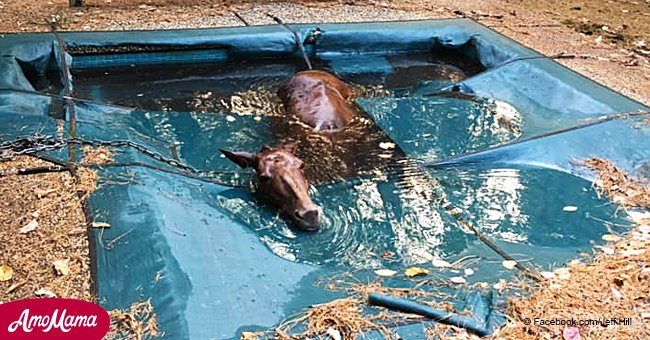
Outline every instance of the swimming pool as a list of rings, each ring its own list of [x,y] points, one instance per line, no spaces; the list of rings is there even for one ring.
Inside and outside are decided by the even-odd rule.
[[[321,278],[350,273],[375,280],[374,269],[387,268],[401,272],[413,264],[431,269],[431,279],[447,291],[449,278],[460,274],[430,266],[430,256],[451,262],[471,256],[473,273],[466,281],[494,283],[515,274],[500,265],[503,259],[476,238],[457,218],[469,221],[500,248],[529,267],[552,268],[590,250],[604,232],[624,230],[630,223],[592,189],[589,175],[572,165],[571,159],[603,156],[633,174],[649,160],[648,127],[639,127],[633,117],[588,125],[602,116],[645,108],[640,104],[599,85],[468,19],[411,22],[293,25],[309,43],[305,46],[316,68],[331,71],[360,90],[356,102],[364,114],[344,132],[328,140],[288,122],[275,95],[279,83],[304,67],[290,33],[278,26],[144,32],[64,33],[75,97],[87,100],[75,102],[77,136],[95,140],[130,140],[199,170],[216,184],[141,167],[101,169],[100,187],[89,200],[93,218],[112,224],[110,231],[92,231],[99,302],[106,308],[123,308],[135,301],[151,298],[167,338],[234,338],[244,331],[266,329],[306,307],[342,296],[313,284]],[[218,153],[218,148],[252,150],[287,139],[301,140],[298,155],[306,161],[313,200],[323,208],[323,230],[313,234],[298,232],[254,193],[251,173],[237,168]],[[62,82],[56,71],[57,50],[50,34],[7,36],[0,41],[7,53],[0,65],[17,76],[4,76],[0,88],[58,94]],[[55,122],[65,104],[59,99],[31,93],[0,91],[3,139],[37,130],[55,134]],[[118,161],[137,162],[172,168],[128,147],[116,155]],[[455,209],[452,214],[441,205],[441,197]]]

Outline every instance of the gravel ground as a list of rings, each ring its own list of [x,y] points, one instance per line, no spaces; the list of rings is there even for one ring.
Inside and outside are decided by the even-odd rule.
[[[115,30],[191,28],[234,26],[245,25],[232,13],[237,12],[251,25],[274,24],[264,13],[271,13],[282,18],[286,23],[385,21],[461,17],[470,17],[544,54],[551,55],[560,52],[588,56],[584,59],[559,60],[562,64],[590,78],[645,104],[650,106],[650,51],[647,56],[634,51],[630,46],[643,43],[643,39],[650,34],[644,25],[638,34],[624,45],[603,39],[600,34],[606,32],[594,32],[589,35],[580,33],[570,25],[565,25],[568,15],[575,15],[574,22],[587,21],[588,11],[561,12],[555,2],[564,0],[539,0],[555,4],[554,10],[544,10],[541,4],[534,6],[523,1],[501,0],[486,0],[475,2],[447,0],[437,1],[412,0],[400,1],[347,1],[344,5],[336,1],[296,1],[253,4],[230,0],[214,1],[195,0],[182,2],[170,0],[150,0],[146,2],[119,0],[87,1],[88,7],[70,9],[65,0],[34,0],[28,3],[0,1],[0,31],[49,31],[48,18],[57,17],[63,30]],[[630,13],[632,23],[648,18],[648,13]],[[613,1],[597,0],[596,3],[620,3],[622,9],[624,1]],[[594,18],[602,23],[604,18]]]

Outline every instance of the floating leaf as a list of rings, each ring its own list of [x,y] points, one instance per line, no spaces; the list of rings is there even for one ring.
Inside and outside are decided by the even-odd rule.
[[[429,273],[430,272],[426,269],[418,267],[411,267],[406,269],[405,274],[408,277],[412,277],[422,275],[428,275]]]
[[[2,265],[1,267],[0,265],[0,281],[6,281],[10,280],[13,276],[13,269],[10,267],[6,265]]]
[[[104,222],[92,222],[91,225],[94,228],[109,228],[112,226],[108,223]]]
[[[43,296],[49,298],[55,298],[58,296],[53,292],[52,291],[45,289],[41,288],[34,292],[36,296]]]
[[[23,234],[30,232],[34,230],[38,227],[38,222],[35,220],[33,220],[28,223],[28,224],[24,226],[20,229],[20,233],[24,233]]]
[[[601,237],[601,238],[606,241],[611,242],[615,242],[621,239],[620,238],[620,237],[616,235],[612,234],[606,234]]]
[[[52,262],[56,271],[58,275],[65,275],[69,274],[70,271],[69,264],[70,259],[60,259]]]
[[[543,278],[547,279],[551,279],[554,278],[555,274],[552,272],[547,271],[544,271],[540,272],[540,274]]]
[[[237,119],[233,116],[229,115],[227,115],[225,119],[229,122],[233,122]]]
[[[469,268],[465,269],[464,272],[465,276],[470,276],[474,274],[475,273],[473,269]]]
[[[394,149],[396,145],[395,143],[389,142],[381,142],[379,145],[380,148],[385,150],[390,149]]]
[[[433,259],[431,262],[434,267],[441,268],[450,268],[451,266],[451,264],[443,260],[437,259]]]
[[[461,276],[457,276],[455,277],[451,277],[450,280],[452,283],[459,284],[465,284],[466,282],[465,278]]]
[[[517,265],[517,263],[516,261],[508,260],[504,260],[502,263],[503,267],[504,267],[511,270],[512,269]]]
[[[488,283],[484,282],[477,282],[476,284],[482,289],[487,289],[489,287]]]
[[[377,269],[379,270],[375,270],[374,273],[379,276],[386,277],[390,277],[396,275],[397,273],[396,271],[388,269]]]
[[[563,211],[568,212],[574,212],[578,210],[578,207],[574,206],[565,206],[564,208],[563,206]]]

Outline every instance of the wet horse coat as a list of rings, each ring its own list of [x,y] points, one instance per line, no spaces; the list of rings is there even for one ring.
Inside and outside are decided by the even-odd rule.
[[[318,207],[312,202],[308,192],[309,185],[305,176],[303,168],[303,161],[294,155],[293,147],[282,146],[273,148],[265,146],[261,151],[255,154],[244,152],[221,151],[227,158],[244,168],[251,167],[255,169],[260,181],[260,192],[269,202],[286,213],[300,229],[310,231],[317,230],[320,224]],[[319,131],[339,130],[349,124],[355,116],[356,112],[354,107],[349,100],[353,93],[353,89],[334,76],[326,72],[309,70],[297,73],[281,86],[278,93],[288,113],[296,116],[304,123]]]
[[[303,122],[319,131],[336,130],[346,127],[356,115],[356,110],[350,101],[353,94],[353,89],[333,75],[324,71],[310,70],[297,73],[281,86],[278,92],[288,114],[295,115]]]

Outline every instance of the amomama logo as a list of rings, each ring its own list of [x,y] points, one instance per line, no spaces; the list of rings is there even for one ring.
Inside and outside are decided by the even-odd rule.
[[[110,320],[108,313],[98,305],[81,300],[54,298],[44,298],[13,301],[0,305],[0,339],[101,339],[108,331]]]

